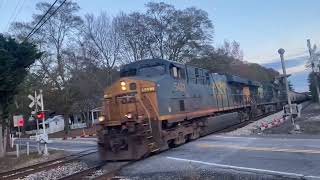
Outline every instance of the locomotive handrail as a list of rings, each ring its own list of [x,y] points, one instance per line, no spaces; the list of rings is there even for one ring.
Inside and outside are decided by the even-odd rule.
[[[138,98],[138,100],[141,104],[144,110],[146,111],[148,119],[150,129],[152,132],[151,121],[150,114],[142,101],[141,98]]]
[[[148,100],[150,103],[153,109],[156,113],[156,114],[159,119],[159,115],[160,116],[158,111],[157,110],[155,106],[152,102],[149,96],[148,95],[144,95],[148,98]]]

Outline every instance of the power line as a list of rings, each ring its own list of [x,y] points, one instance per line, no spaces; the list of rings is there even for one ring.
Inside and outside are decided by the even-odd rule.
[[[17,13],[17,9],[20,4],[21,1],[18,1],[13,11],[13,12],[10,17],[6,26],[3,27],[3,31],[5,31],[9,25],[11,20],[15,15]]]
[[[24,5],[25,1],[26,0],[23,0],[20,7],[19,8],[15,14],[15,16],[14,16],[12,21],[11,22],[11,23],[10,22],[11,18],[10,19],[8,22],[7,26],[6,27],[8,28],[6,28],[9,32],[10,25],[13,21],[14,22],[15,21],[17,17],[20,13]]]
[[[31,31],[29,33],[26,37],[24,41],[25,41],[33,34],[34,34],[35,31],[36,33],[36,27],[38,31],[37,25],[38,26],[41,22],[51,10],[57,2],[59,0],[55,0],[54,2],[49,8],[46,12],[41,18]],[[62,5],[65,1],[62,3],[61,3]],[[51,13],[53,14],[56,12]],[[48,17],[49,18],[52,16]]]
[[[20,13],[24,5],[25,1],[26,0],[23,0],[23,1],[19,9],[18,10],[18,11],[14,17],[12,21],[13,23],[15,21],[17,17]]]
[[[36,32],[50,19],[62,6],[66,1],[67,0],[64,0],[55,10],[51,15],[50,13],[50,15],[36,30],[29,36],[31,36]]]

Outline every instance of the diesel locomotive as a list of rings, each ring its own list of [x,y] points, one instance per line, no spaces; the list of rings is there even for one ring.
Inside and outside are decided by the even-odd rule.
[[[212,73],[205,69],[161,59],[147,59],[124,65],[120,71],[120,79],[107,88],[104,93],[104,97],[102,114],[99,118],[99,126],[97,131],[99,152],[103,159],[108,160],[130,160],[139,159],[148,156],[150,153],[159,152],[195,139],[213,132],[258,116],[281,109],[286,102],[286,96],[282,79],[280,78],[272,82],[264,83],[254,81],[231,75]],[[293,101],[302,101],[304,98],[297,98]]]

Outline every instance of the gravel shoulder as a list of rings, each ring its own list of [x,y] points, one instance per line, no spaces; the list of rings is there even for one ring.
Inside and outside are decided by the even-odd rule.
[[[320,136],[320,105],[310,102],[305,102],[299,105],[302,109],[301,116],[295,119],[296,124],[300,125],[301,130],[299,133],[293,132],[293,127],[290,120],[287,118],[282,123],[273,127],[261,130],[262,125],[271,124],[275,120],[282,119],[283,115],[283,110],[276,113],[260,119],[249,124],[243,127],[227,133],[222,133],[223,135],[238,136],[269,136],[278,137],[290,135],[296,137],[302,136],[305,138],[311,137],[315,138]]]
[[[302,136],[306,137],[311,136],[309,137],[319,136],[320,138],[320,105],[316,103],[311,103],[305,107],[302,111],[301,113],[301,117],[295,119],[295,123],[300,126],[301,131],[297,134],[296,133],[292,133],[293,125],[292,127],[291,121],[287,121],[282,124],[279,126],[264,130],[259,134],[266,135],[287,135]]]
[[[44,162],[59,158],[64,156],[65,155],[64,151],[63,151],[51,150],[53,151],[49,151],[49,155],[48,156],[44,156],[40,155],[36,152],[30,152],[30,154],[28,157],[24,152],[18,159],[15,154],[10,154],[4,157],[5,158],[0,158],[0,172],[11,171],[9,170],[17,169],[28,166]]]

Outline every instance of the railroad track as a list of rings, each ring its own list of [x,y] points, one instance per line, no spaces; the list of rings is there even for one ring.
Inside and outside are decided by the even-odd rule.
[[[0,179],[3,180],[8,180],[20,178],[23,178],[30,174],[33,174],[37,172],[43,171],[49,169],[51,169],[69,162],[77,161],[81,157],[93,154],[97,152],[98,151],[94,149],[90,149],[88,150],[82,151],[78,153],[66,156],[52,160],[21,168],[5,172],[1,173],[0,174]]]

